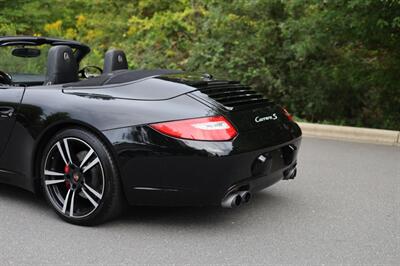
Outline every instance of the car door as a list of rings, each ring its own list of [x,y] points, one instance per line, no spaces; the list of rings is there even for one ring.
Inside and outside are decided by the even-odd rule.
[[[3,155],[3,153],[9,139],[9,137],[14,126],[16,117],[16,112],[22,99],[24,93],[25,87],[17,87],[5,85],[0,85],[0,162]]]

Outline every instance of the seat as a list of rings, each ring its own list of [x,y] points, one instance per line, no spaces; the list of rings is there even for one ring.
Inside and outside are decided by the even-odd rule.
[[[111,49],[106,52],[104,60],[103,74],[107,74],[117,70],[121,70],[128,69],[128,65],[125,53],[121,50]]]
[[[78,64],[72,50],[69,46],[61,45],[57,46],[54,46],[49,49],[47,63],[47,71],[45,84],[47,85],[68,83],[75,82],[79,80],[78,73]]]

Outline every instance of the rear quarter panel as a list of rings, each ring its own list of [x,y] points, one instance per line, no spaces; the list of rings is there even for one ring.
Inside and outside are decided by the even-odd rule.
[[[4,151],[5,156],[0,167],[14,173],[18,176],[8,183],[30,190],[34,190],[34,182],[35,174],[34,170],[35,156],[39,148],[38,144],[47,141],[50,136],[45,134],[53,128],[62,128],[63,126],[80,125],[90,129],[107,140],[101,131],[113,129],[171,120],[213,115],[213,111],[190,97],[183,95],[164,100],[140,100],[122,99],[96,94],[87,95],[64,93],[62,86],[40,86],[27,88],[16,118],[16,122],[14,130],[10,137],[10,141]]]

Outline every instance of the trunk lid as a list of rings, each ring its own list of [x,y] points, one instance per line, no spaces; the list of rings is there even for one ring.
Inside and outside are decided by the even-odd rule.
[[[248,86],[240,84],[240,82],[234,81],[229,81],[214,80],[210,81],[203,81],[190,84],[190,85],[198,89],[188,94],[205,104],[218,108],[224,115],[230,119],[241,132],[265,128],[273,128],[281,130],[285,130],[285,124],[290,122],[288,118],[280,107],[270,100],[266,99],[263,95],[257,92]]]

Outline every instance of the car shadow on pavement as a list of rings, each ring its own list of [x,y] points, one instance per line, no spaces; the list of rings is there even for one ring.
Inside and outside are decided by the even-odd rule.
[[[234,209],[225,209],[219,206],[197,207],[169,207],[131,206],[118,218],[103,225],[108,228],[122,226],[126,227],[131,225],[144,224],[147,226],[171,226],[175,227],[188,226],[205,226],[209,225],[214,227],[219,224],[222,226],[233,223],[247,220],[249,217],[256,216],[260,210],[267,211],[272,208],[280,208],[280,206],[289,204],[293,200],[273,191],[266,190],[256,194],[249,203]],[[31,192],[15,187],[3,184],[0,184],[0,208],[9,205],[19,209],[15,211],[22,211],[26,210],[43,213],[48,213],[50,219],[58,219],[41,195],[37,195]]]
[[[129,207],[125,213],[118,219],[110,224],[128,225],[143,224],[147,226],[160,226],[158,225],[175,227],[188,226],[199,226],[203,227],[209,225],[213,227],[218,225],[225,226],[232,223],[239,222],[243,222],[247,221],[249,217],[256,216],[260,210],[266,211],[270,208],[278,208],[278,206],[287,205],[291,199],[274,192],[267,190],[256,194],[250,202],[234,209],[226,209],[218,206],[196,207],[143,207],[135,206]]]
[[[4,204],[5,202],[9,202],[15,204],[23,204],[25,208],[31,208],[43,210],[48,209],[48,207],[44,198],[39,195],[37,195],[33,193],[20,188],[4,184],[0,184],[0,201]]]

